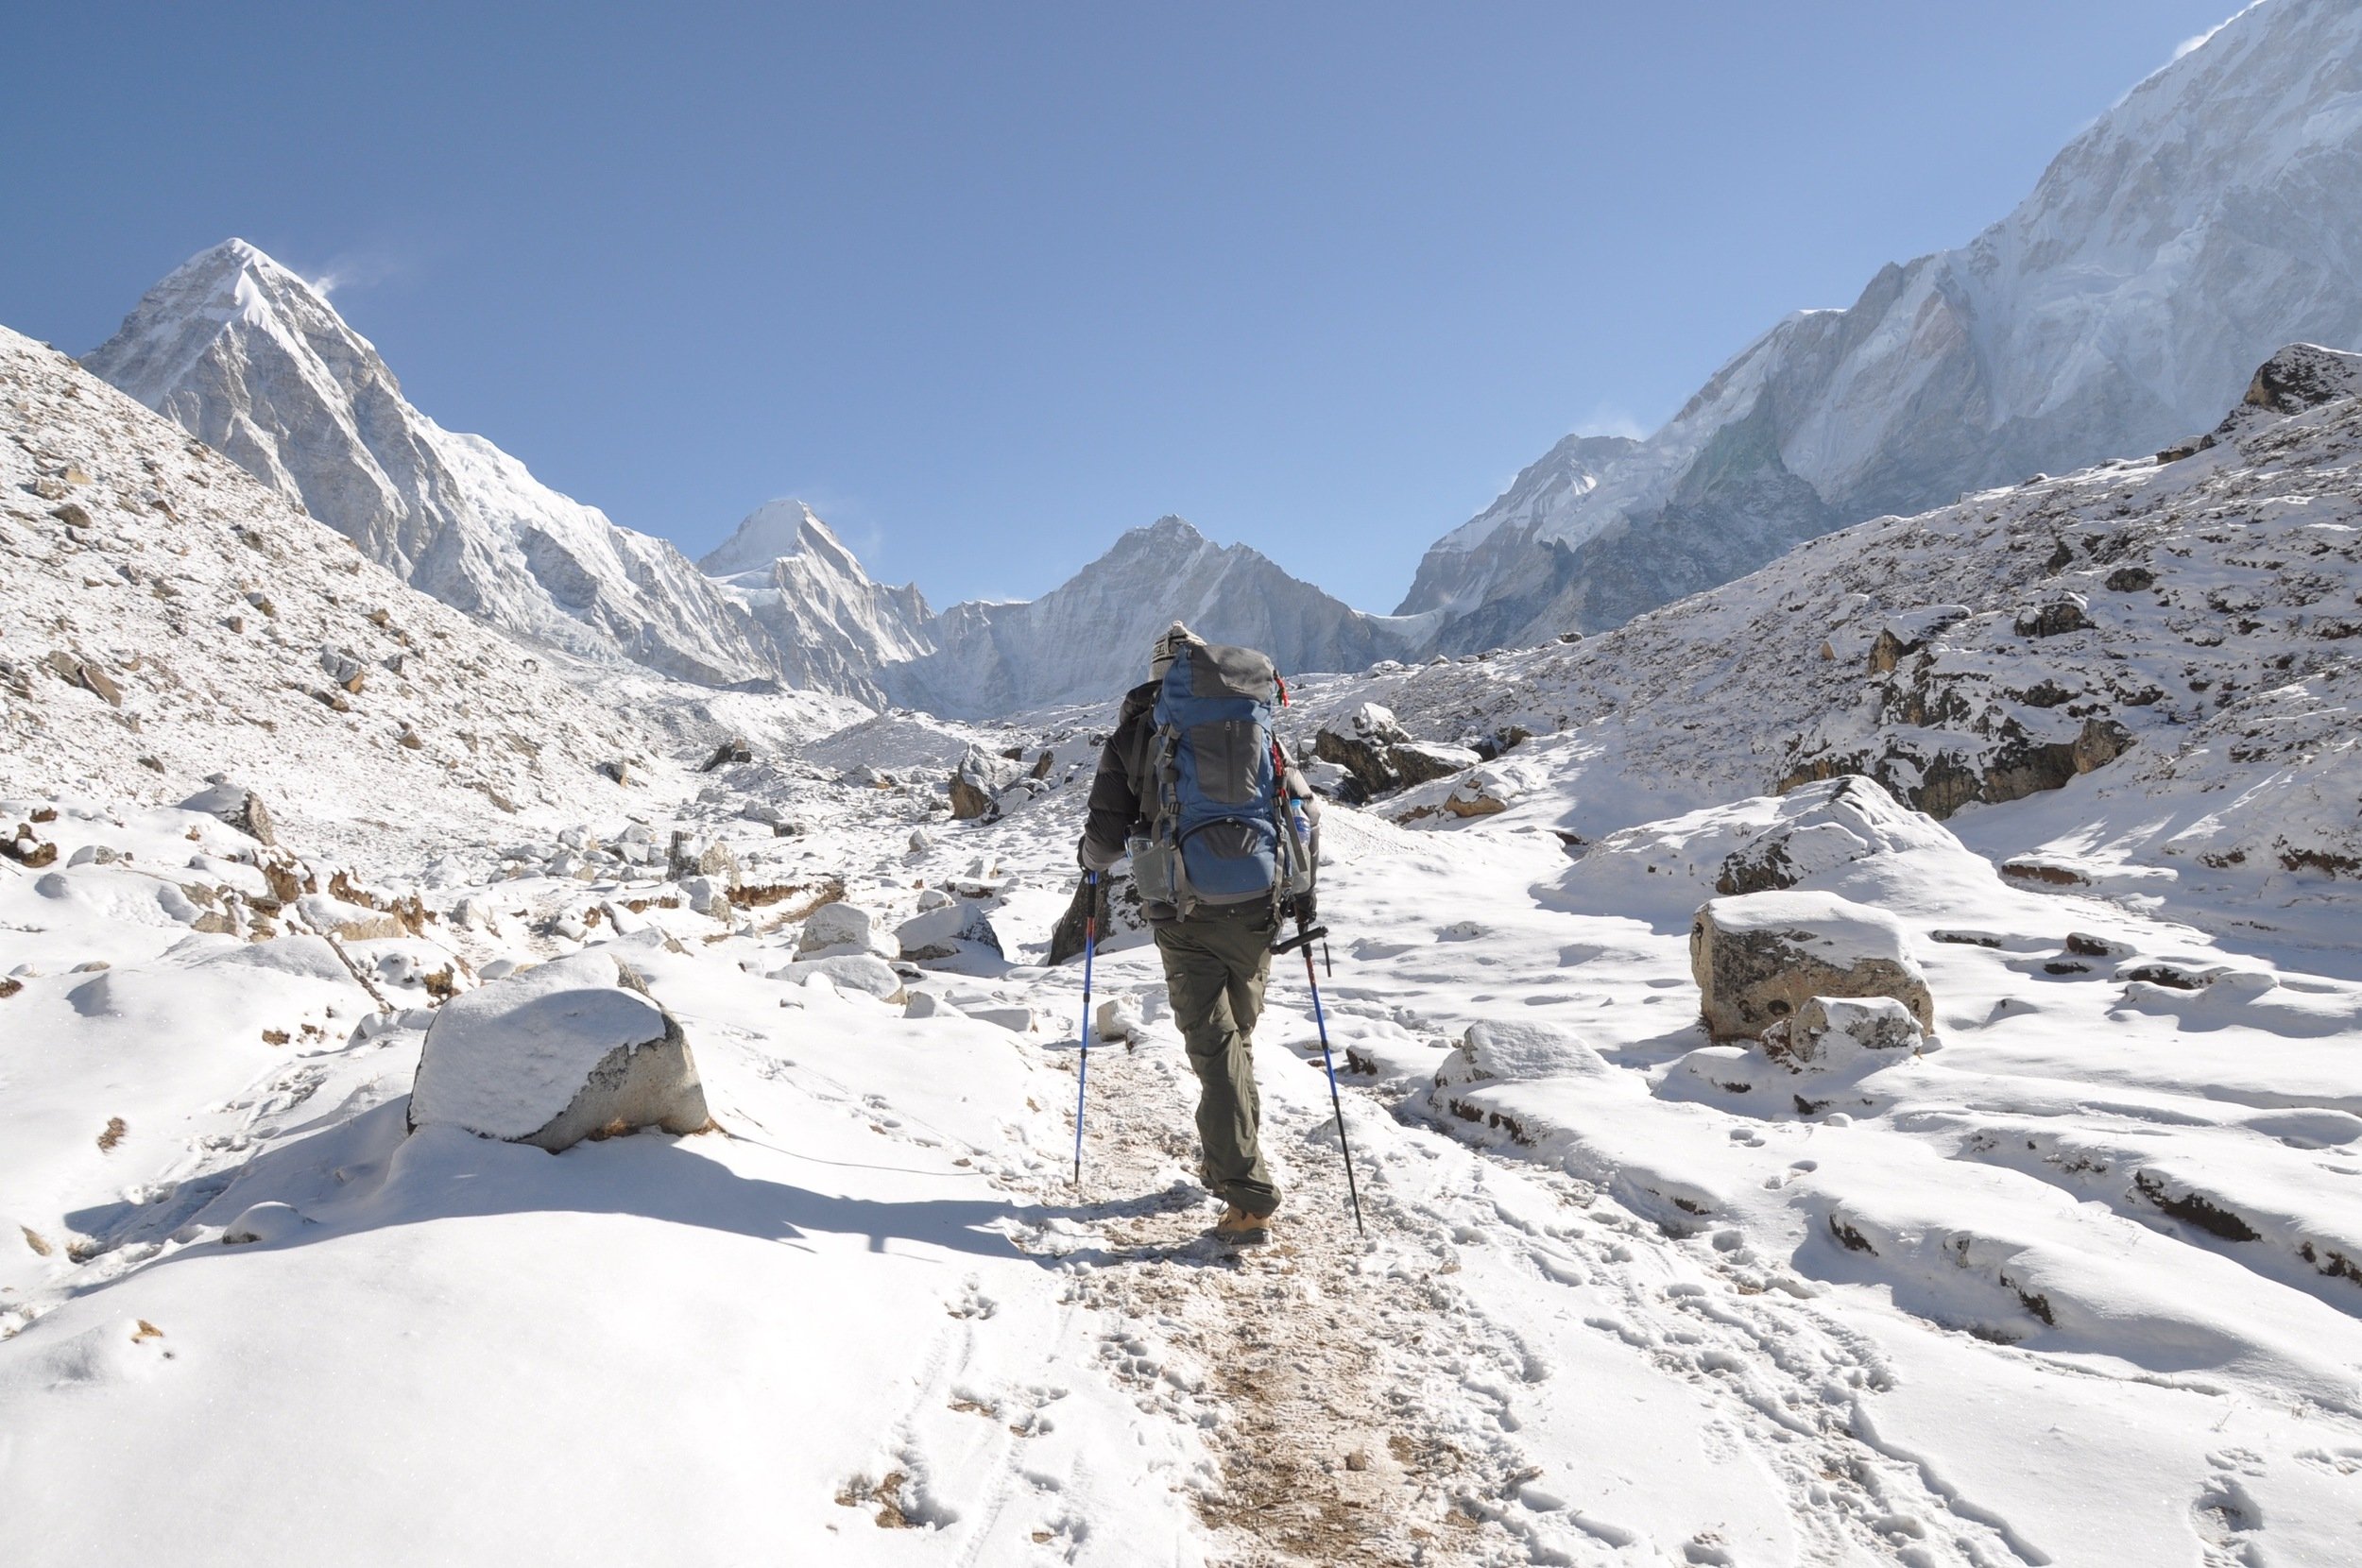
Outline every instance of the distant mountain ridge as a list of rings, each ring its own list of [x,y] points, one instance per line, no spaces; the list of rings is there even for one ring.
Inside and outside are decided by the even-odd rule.
[[[193,258],[151,289],[114,336],[84,359],[88,368],[205,440],[415,586],[511,635],[594,661],[631,662],[703,686],[784,685],[972,718],[1103,697],[1135,682],[1150,637],[1178,616],[1214,638],[1255,642],[1294,670],[1351,670],[1407,648],[1422,624],[1362,615],[1243,546],[1218,547],[1176,517],[1130,532],[1062,587],[1031,603],[962,604],[938,616],[915,586],[881,586],[811,508],[793,499],[765,503],[696,566],[667,541],[631,531],[545,486],[487,438],[446,431],[405,400],[389,366],[316,289],[247,242],[231,239]]]
[[[1269,653],[1284,672],[1352,671],[1407,651],[1424,632],[1426,622],[1370,616],[1295,578],[1246,545],[1217,546],[1181,519],[1171,516],[1123,534],[1109,551],[1057,588],[1034,601],[962,604],[936,618],[933,654],[886,670],[881,677],[899,702],[954,717],[977,717],[1031,707],[1102,700],[1146,678],[1151,639],[1177,618],[1212,640],[1254,646]]]
[[[2211,424],[2272,349],[2291,340],[2362,345],[2362,9],[2346,0],[2262,0],[2135,89],[2058,155],[2025,202],[1966,247],[1883,268],[1850,309],[1792,314],[1723,366],[1664,428],[1619,453],[1560,445],[1494,504],[1429,549],[1400,611],[1439,615],[1435,647],[1453,653],[1617,625],[1639,612],[1745,574],[1804,539],[1881,514],[1911,514],[1972,490],[2155,448]]]

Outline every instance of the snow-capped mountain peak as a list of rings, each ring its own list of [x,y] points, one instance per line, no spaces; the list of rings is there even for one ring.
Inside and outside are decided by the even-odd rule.
[[[1753,570],[1806,538],[1884,513],[1912,513],[1977,488],[2149,451],[2211,422],[2268,352],[2295,339],[2350,348],[2362,342],[2362,9],[2343,0],[2261,0],[2133,90],[2058,155],[2024,203],[1966,246],[1881,269],[1850,309],[1794,313],[1736,356],[1662,429],[1600,469],[1595,485],[1532,496],[1524,484],[1431,548],[1404,609],[1448,608],[1454,617],[1438,640],[1447,650],[1542,640],[1571,626],[1595,630]]]
[[[351,539],[368,554],[420,588],[506,631],[588,658],[634,661],[705,685],[776,678],[779,664],[744,610],[665,541],[615,527],[604,515],[539,484],[522,463],[485,439],[447,432],[408,402],[384,359],[312,286],[248,243],[233,239],[196,255],[151,289],[114,336],[85,359],[89,368],[182,426]]]
[[[729,577],[748,571],[767,572],[774,561],[785,556],[816,554],[841,564],[858,565],[849,550],[806,503],[790,497],[764,503],[746,517],[726,541],[696,562],[701,571],[715,577]]]

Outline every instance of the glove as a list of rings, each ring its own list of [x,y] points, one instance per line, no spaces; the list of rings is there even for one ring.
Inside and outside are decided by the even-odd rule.
[[[1292,895],[1291,901],[1291,914],[1302,929],[1309,929],[1316,923],[1317,908],[1315,895],[1309,891]]]

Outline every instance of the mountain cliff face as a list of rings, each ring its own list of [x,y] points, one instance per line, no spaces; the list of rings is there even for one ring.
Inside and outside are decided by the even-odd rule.
[[[1436,647],[1456,652],[1617,625],[1641,611],[1743,574],[1805,539],[1874,516],[1919,511],[1972,489],[2156,448],[2209,425],[2274,347],[2296,338],[2350,348],[2362,337],[2362,10],[2344,0],[2264,0],[2137,88],[2060,154],[2023,205],[1964,247],[1882,269],[1850,309],[1792,315],[1732,360],[1662,430],[1626,451],[1585,455],[1579,483],[1567,443],[1532,469],[1506,496],[1430,549],[1401,611],[1441,613]]]
[[[117,333],[84,361],[91,370],[179,423],[356,543],[366,554],[421,589],[511,634],[591,659],[629,660],[695,683],[724,685],[777,677],[781,663],[753,618],[666,541],[614,526],[603,514],[539,485],[521,463],[481,437],[447,432],[407,402],[385,362],[311,286],[247,243],[235,239],[197,255],[149,291]]]
[[[777,653],[781,675],[793,686],[847,693],[881,705],[885,696],[876,681],[881,669],[932,652],[934,616],[915,584],[894,588],[872,581],[856,557],[808,506],[797,500],[776,500],[749,514],[728,540],[699,561],[699,569],[723,584],[767,635]]]
[[[1030,603],[962,603],[933,623],[934,653],[887,669],[881,678],[898,702],[950,716],[972,717],[1068,703],[1100,701],[1146,678],[1151,639],[1177,617],[1212,640],[1252,645],[1270,653],[1284,672],[1357,670],[1404,650],[1426,628],[1423,622],[1367,616],[1291,575],[1249,546],[1217,546],[1178,517],[1124,534],[1111,550],[1056,589]]]

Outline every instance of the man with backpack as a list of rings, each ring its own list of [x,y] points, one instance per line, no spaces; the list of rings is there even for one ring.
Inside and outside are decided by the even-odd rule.
[[[1208,644],[1177,621],[1152,645],[1152,679],[1127,692],[1093,779],[1078,858],[1087,872],[1103,873],[1125,855],[1165,967],[1172,1007],[1202,1089],[1196,1116],[1206,1187],[1228,1205],[1214,1232],[1234,1240],[1262,1240],[1280,1200],[1259,1148],[1259,1109],[1251,1051],[1279,921],[1289,915],[1309,926],[1312,918],[1317,804],[1272,734],[1273,715],[1285,691],[1269,658],[1257,651]]]

